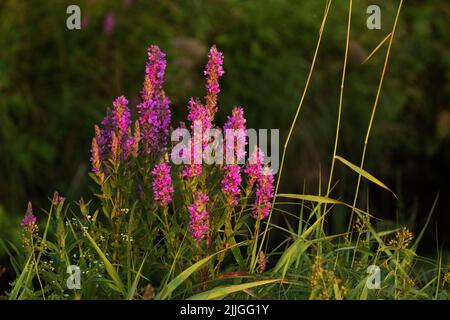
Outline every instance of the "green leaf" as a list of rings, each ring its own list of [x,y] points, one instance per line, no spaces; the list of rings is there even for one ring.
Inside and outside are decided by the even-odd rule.
[[[206,300],[221,299],[232,293],[242,291],[259,286],[265,285],[277,282],[282,282],[284,279],[276,279],[272,280],[265,280],[236,285],[223,286],[217,287],[208,291],[197,294],[188,298],[187,300]]]
[[[176,277],[170,282],[159,292],[155,298],[155,300],[160,300],[168,299],[171,295],[174,290],[180,285],[191,275],[205,265],[212,258],[220,253],[241,245],[242,244],[237,244],[234,246],[232,245],[225,249],[217,252],[197,262],[185,270]]]
[[[161,290],[155,298],[155,300],[159,300],[159,299],[163,300],[168,298],[176,288],[184,282],[188,277],[206,264],[212,257],[216,255],[217,254],[213,254],[197,262],[185,270],[176,277]]]
[[[127,295],[126,299],[128,300],[132,300],[136,292],[139,281],[141,277],[141,274],[143,266],[146,260],[147,256],[145,256],[136,275],[132,285]]]
[[[341,162],[346,165],[354,171],[368,180],[389,191],[390,192],[397,198],[397,197],[393,191],[385,185],[385,184],[363,169],[353,164],[347,160],[339,156],[335,156],[335,159],[339,160]]]
[[[84,228],[83,229],[83,230],[86,236],[100,257],[104,264],[107,272],[113,281],[120,292],[124,295],[126,295],[125,287],[124,286],[119,276],[114,268],[108,259],[102,251],[98,246],[94,240]]]
[[[366,58],[361,64],[365,64],[381,47],[391,36],[392,33],[389,33],[375,48]]]
[[[9,300],[16,300],[18,296],[20,290],[26,283],[25,277],[30,272],[28,267],[30,263],[32,258],[32,254],[31,253],[25,265],[21,274],[17,280],[14,284],[14,286],[9,297]]]
[[[323,203],[334,204],[346,204],[342,202],[341,201],[322,196],[311,195],[299,194],[278,194],[277,197],[282,197],[287,198],[298,199],[308,201]]]

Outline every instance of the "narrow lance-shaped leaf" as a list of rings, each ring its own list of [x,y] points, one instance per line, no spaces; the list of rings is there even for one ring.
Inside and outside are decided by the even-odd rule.
[[[350,168],[354,171],[368,180],[389,191],[390,192],[397,198],[397,197],[393,191],[385,185],[385,184],[363,169],[353,164],[347,160],[339,156],[335,156],[335,158]]]

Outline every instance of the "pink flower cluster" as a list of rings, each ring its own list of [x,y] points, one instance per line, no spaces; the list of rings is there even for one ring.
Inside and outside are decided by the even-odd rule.
[[[102,128],[95,126],[95,136],[92,142],[91,149],[91,158],[92,170],[97,176],[101,176],[103,171],[108,172],[107,166],[109,158],[119,158],[123,160],[127,159],[132,152],[137,147],[134,145],[140,142],[134,140],[131,131],[131,126],[130,111],[128,107],[128,100],[123,96],[119,96],[113,103],[113,109],[105,117],[102,121]]]
[[[29,214],[25,215],[21,222],[21,226],[24,228],[32,228],[35,224],[36,226],[37,218],[32,214]]]
[[[172,180],[170,174],[170,166],[165,162],[161,162],[156,165],[152,171],[152,176],[153,178],[152,183],[152,187],[154,199],[159,205],[166,207],[168,203],[172,200],[172,195],[174,191],[172,184]]]
[[[35,215],[33,214],[33,210],[31,202],[28,202],[27,210],[25,215],[21,222],[21,226],[26,232],[30,232],[31,233],[37,231],[38,228],[37,223],[37,219]]]
[[[212,121],[217,110],[218,93],[220,92],[219,82],[219,78],[225,73],[222,66],[223,62],[223,54],[217,50],[216,46],[212,46],[209,52],[208,57],[209,58],[204,74],[207,78],[207,83],[206,87],[207,91],[206,100],[206,106],[209,112],[211,122]]]
[[[160,50],[158,46],[153,45],[148,48],[148,61],[146,65],[146,73],[143,88],[141,94],[143,102],[137,106],[142,139],[142,143],[147,154],[154,153],[160,153],[164,150],[167,143],[171,118],[170,105],[170,101],[166,96],[163,89],[164,77],[166,65],[165,54]]]
[[[194,199],[193,203],[188,208],[190,216],[190,230],[192,238],[198,242],[205,238],[210,227],[209,220],[209,214],[207,210],[206,205],[210,198],[204,193],[198,190],[194,195]]]
[[[255,205],[252,212],[254,216],[260,219],[265,219],[269,214],[270,209],[271,205],[271,200],[274,194],[274,180],[272,170],[268,168],[270,167],[264,166],[263,171],[258,178],[257,185]]]
[[[258,179],[260,177],[264,158],[264,154],[262,150],[260,148],[256,147],[255,148],[255,149],[249,158],[248,163],[244,171],[248,176],[247,189],[251,190]]]
[[[246,129],[246,120],[244,117],[244,112],[242,107],[235,107],[232,111],[232,115],[228,117],[228,121],[223,127],[225,134],[225,152],[227,159],[227,163],[231,163],[224,166],[225,172],[222,182],[222,189],[225,194],[230,205],[235,206],[238,204],[237,198],[240,193],[240,185],[242,180],[241,175],[241,168],[237,162],[245,157],[245,153],[246,137],[245,133]],[[230,141],[227,139],[233,139]]]
[[[145,77],[141,95],[142,101],[137,106],[138,119],[135,123],[133,133],[128,100],[122,95],[113,102],[113,107],[103,120],[100,127],[96,126],[91,148],[91,156],[92,170],[96,175],[100,184],[104,182],[112,164],[116,170],[119,164],[132,158],[145,157],[145,163],[151,163],[156,159],[161,159],[166,150],[171,119],[170,102],[163,89],[166,66],[165,54],[157,46],[153,45],[148,48],[148,60],[146,64]],[[209,59],[204,72],[206,79],[206,94],[204,102],[191,98],[188,103],[188,114],[189,128],[194,134],[188,147],[182,151],[183,157],[188,156],[192,162],[184,166],[181,175],[186,179],[202,176],[203,152],[210,142],[208,130],[214,127],[213,121],[218,108],[219,80],[224,73],[223,66],[223,54],[213,45],[208,54]],[[221,190],[229,206],[238,206],[241,191],[242,175],[241,161],[246,157],[246,121],[243,107],[235,106],[222,129],[225,137],[223,148],[227,163],[223,168],[223,176],[221,182]],[[272,171],[267,167],[263,167],[264,153],[257,147],[251,155],[244,172],[248,177],[246,191],[249,196],[256,184],[256,197],[252,212],[254,218],[263,219],[268,216],[274,191]],[[198,179],[187,185],[193,187],[193,201],[188,207],[190,219],[189,228],[193,239],[198,242],[206,238],[210,228],[208,205],[209,198],[205,191],[204,179]],[[172,199],[174,191],[169,164],[163,160],[153,166],[151,185],[155,203],[166,208]],[[22,225],[36,224],[34,215],[23,219]],[[138,181],[137,186],[141,199],[144,199],[142,181]]]
[[[228,203],[233,206],[236,206],[238,203],[237,197],[240,193],[240,186],[242,179],[241,177],[240,166],[236,164],[230,165],[225,165],[225,173],[222,182],[222,190],[225,194],[227,198]]]
[[[246,120],[244,116],[244,111],[242,107],[234,107],[232,111],[232,115],[228,117],[227,121],[223,127],[226,139],[225,144],[225,153],[226,157],[229,161],[226,163],[236,163],[245,157],[246,153],[245,151],[246,139]],[[232,140],[228,142],[227,138],[231,138]]]

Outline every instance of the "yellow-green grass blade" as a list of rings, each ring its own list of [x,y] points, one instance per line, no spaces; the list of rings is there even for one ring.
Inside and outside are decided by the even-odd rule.
[[[208,263],[210,259],[219,254],[235,247],[238,247],[243,244],[241,243],[229,246],[228,248],[219,251],[197,262],[182,272],[166,285],[164,287],[157,295],[154,300],[162,300],[170,298],[172,292],[188,278],[195,272]]]
[[[389,191],[390,192],[397,198],[394,192],[378,179],[363,169],[357,166],[345,159],[339,156],[335,156],[335,158],[347,166],[354,171],[368,180]]]
[[[288,198],[297,199],[314,202],[332,204],[344,204],[343,202],[323,196],[310,195],[302,194],[278,194],[277,197],[281,197]]]
[[[412,246],[412,250],[416,250],[427,228],[429,224],[431,218],[435,209],[437,202],[439,198],[439,194],[436,195],[438,196],[436,196],[431,209],[429,213],[426,221],[421,231],[415,240],[414,244]]]
[[[390,37],[392,33],[389,33],[375,48],[367,57],[367,58],[361,63],[364,64],[371,59],[371,58],[380,48]]]
[[[206,264],[208,263],[211,258],[217,254],[218,253],[211,255],[197,262],[182,272],[177,276],[162,289],[158,294],[155,299],[156,300],[163,300],[169,298],[173,291],[187,279],[192,274],[201,268]]]
[[[224,286],[217,287],[208,291],[197,294],[188,298],[188,300],[206,300],[221,299],[232,293],[247,290],[256,287],[270,284],[283,281],[283,279],[276,279],[272,280],[265,280],[252,282],[243,284]]]
[[[141,275],[142,269],[146,260],[147,256],[145,256],[136,275],[132,285],[127,295],[127,300],[131,300],[134,298]]]
[[[124,295],[126,295],[126,291],[124,286],[119,276],[114,268],[106,256],[98,246],[94,240],[84,228],[83,230],[86,236],[98,254],[105,266],[105,268],[108,274],[111,278],[115,284],[118,290]]]
[[[333,204],[343,205],[351,209],[360,214],[363,214],[372,218],[377,219],[379,218],[377,218],[365,211],[357,208],[353,208],[351,205],[339,200],[338,200],[323,196],[310,195],[300,194],[277,194],[276,197],[283,197],[287,198],[305,200],[307,201],[316,202],[320,204],[322,203]],[[317,206],[316,208],[313,210],[316,210]]]
[[[303,238],[299,238],[285,251],[275,267],[273,271],[276,273],[280,272],[282,269],[282,276],[284,277],[292,263],[296,261],[308,248],[311,244],[311,241],[305,241]]]
[[[15,283],[13,288],[9,296],[9,300],[16,300],[18,296],[19,292],[22,287],[24,283],[25,276],[30,272],[28,269],[29,264],[32,258],[32,254],[31,253],[25,265],[21,274]]]

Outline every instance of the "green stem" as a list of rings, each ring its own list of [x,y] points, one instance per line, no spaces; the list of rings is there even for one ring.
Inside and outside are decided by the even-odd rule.
[[[391,49],[397,25],[403,2],[403,0],[400,0],[399,6],[397,12],[393,27],[389,41],[388,47],[378,87],[377,92],[372,111],[364,142],[363,150],[359,168],[363,169],[368,142],[370,135],[380,96],[381,90],[383,83],[388,64]],[[353,202],[351,214],[347,232],[350,232],[353,220],[356,203],[358,198],[360,185],[361,181],[361,174],[359,174]],[[351,237],[350,240],[351,243]]]
[[[307,92],[315,65],[317,57],[321,42],[323,32],[328,15],[329,9],[333,0],[328,0],[325,9],[323,18],[319,32],[318,39],[310,69],[304,89],[295,115],[290,128],[289,133],[285,142],[283,150],[281,162],[275,189],[274,197],[272,202],[271,209],[269,214],[268,219],[261,243],[260,249],[262,249],[266,235],[268,232],[271,219],[279,188],[281,178],[283,170],[285,157],[288,145],[294,129]],[[255,265],[252,264],[251,268],[251,272],[254,272]]]

